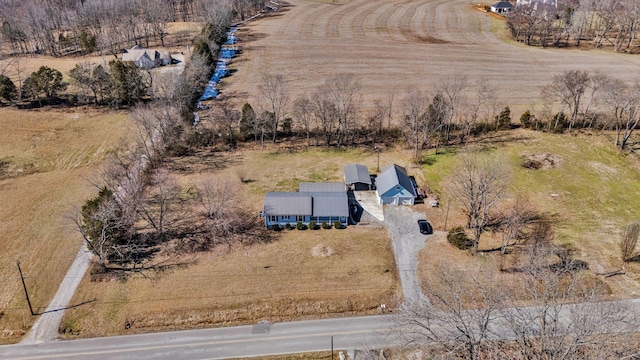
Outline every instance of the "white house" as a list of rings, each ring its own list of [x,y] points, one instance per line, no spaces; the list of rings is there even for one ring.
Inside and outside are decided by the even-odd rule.
[[[513,5],[508,1],[501,1],[499,2],[494,4],[490,7],[490,11],[494,13],[502,14],[505,13],[510,13],[513,9]]]
[[[129,61],[134,63],[138,67],[144,69],[149,69],[164,65],[171,64],[172,59],[169,51],[165,50],[158,51],[156,50],[143,48],[138,45],[136,45],[122,55],[122,61],[124,62]]]

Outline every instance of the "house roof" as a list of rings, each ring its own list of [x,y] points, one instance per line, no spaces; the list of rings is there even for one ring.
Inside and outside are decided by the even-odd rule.
[[[494,4],[490,7],[497,9],[502,9],[513,8],[513,6],[510,2],[506,1],[501,1],[499,2]]]
[[[371,181],[368,169],[366,165],[358,164],[351,164],[344,167],[344,176],[346,184],[362,183],[371,185]]]
[[[313,212],[312,216],[338,216],[345,217],[349,216],[348,201],[347,193],[344,191],[336,192],[320,192],[304,193],[313,196]]]
[[[264,215],[313,215],[313,206],[312,195],[293,192],[270,192],[266,194],[264,204]]]
[[[312,192],[345,192],[345,187],[344,183],[338,182],[303,182],[299,184],[299,192],[303,193]]]
[[[273,215],[294,215],[327,216],[349,216],[348,201],[347,193],[343,190],[336,192],[321,191],[300,193],[296,192],[270,192],[266,194],[264,204],[264,213],[266,216]]]
[[[417,195],[410,179],[407,174],[406,169],[398,165],[394,164],[385,168],[381,174],[376,178],[376,185],[378,194],[383,194],[395,187],[399,185],[408,191],[414,196],[418,196]]]

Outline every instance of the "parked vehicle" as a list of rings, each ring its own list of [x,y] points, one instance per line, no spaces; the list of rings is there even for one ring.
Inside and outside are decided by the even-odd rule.
[[[433,234],[433,229],[431,225],[428,221],[424,219],[419,219],[418,222],[419,228],[421,233],[427,235]]]

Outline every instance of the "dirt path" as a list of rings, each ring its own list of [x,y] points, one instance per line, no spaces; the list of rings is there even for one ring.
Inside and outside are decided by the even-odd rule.
[[[293,99],[302,94],[309,95],[331,75],[350,73],[360,82],[365,108],[370,107],[376,99],[383,99],[391,92],[397,92],[396,105],[406,88],[416,88],[432,92],[442,78],[455,74],[466,75],[472,84],[482,78],[489,80],[497,88],[501,106],[510,105],[514,116],[519,116],[525,109],[541,110],[539,98],[540,88],[551,80],[552,76],[570,69],[601,70],[615,77],[630,81],[628,74],[640,72],[640,57],[606,52],[534,48],[499,40],[491,30],[504,31],[504,23],[472,8],[468,0],[343,0],[333,3],[305,0],[290,0],[291,5],[273,16],[246,24],[237,33],[244,51],[235,61],[236,73],[225,80],[224,92],[233,93],[253,104],[259,104],[257,87],[263,74],[283,74]]]
[[[21,343],[24,344],[34,344],[41,343],[57,339],[59,336],[59,326],[64,313],[65,308],[74,304],[69,304],[74,294],[77,287],[84,276],[89,266],[92,255],[88,250],[84,242],[81,248],[60,285],[59,289],[45,311],[35,323],[27,336]]]

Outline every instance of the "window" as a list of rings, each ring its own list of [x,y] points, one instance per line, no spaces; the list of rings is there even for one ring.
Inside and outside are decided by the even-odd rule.
[[[304,216],[298,215],[297,217],[296,215],[296,220],[297,222],[301,222],[304,221]]]
[[[277,216],[272,216],[274,215],[270,216],[269,217],[269,221],[274,222],[278,221],[277,220]]]
[[[281,216],[282,220],[284,221],[288,221],[290,220],[290,216],[288,215],[283,215],[285,216]]]

